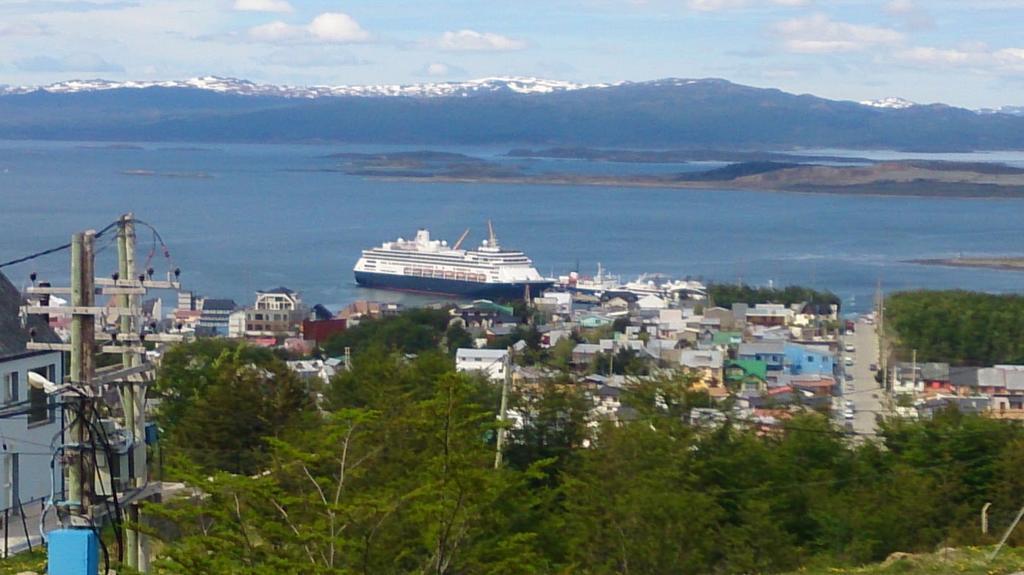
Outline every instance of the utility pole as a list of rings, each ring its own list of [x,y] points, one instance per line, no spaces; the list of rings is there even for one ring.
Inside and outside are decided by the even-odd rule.
[[[94,245],[98,233],[91,231],[73,234],[71,244],[71,287],[64,288],[41,284],[26,288],[28,293],[41,295],[40,304],[22,306],[25,314],[71,315],[71,343],[28,342],[27,349],[70,352],[69,392],[62,393],[65,416],[68,425],[63,438],[63,466],[66,473],[67,496],[58,506],[67,510],[63,528],[51,532],[48,553],[50,575],[95,575],[98,570],[98,527],[102,525],[107,510],[97,504],[96,480],[104,465],[106,477],[98,477],[105,489],[103,497],[118,497],[127,507],[131,523],[126,530],[126,563],[145,573],[148,568],[147,538],[132,528],[140,524],[139,502],[158,493],[159,486],[148,486],[145,435],[145,387],[154,367],[145,362],[143,342],[182,342],[181,335],[142,333],[141,296],[149,289],[180,289],[178,268],[164,282],[147,279],[145,274],[135,275],[135,243],[134,218],[128,213],[118,223],[118,271],[114,278],[96,278]],[[130,448],[121,457],[129,458],[127,485],[118,485],[109,448],[98,469],[99,455],[94,430],[104,423],[95,420],[97,402],[103,401],[101,391],[107,384],[120,386],[125,428],[130,439]],[[96,333],[96,319],[107,313],[117,314],[117,333]],[[122,366],[96,370],[95,353],[120,354]],[[50,306],[48,297],[54,294],[69,294],[71,306]],[[94,299],[98,291],[114,298],[115,306],[97,307]]]
[[[884,323],[885,311],[885,298],[881,288],[881,282],[879,279],[877,290],[878,312],[877,330],[879,343],[879,365],[882,376],[882,387],[888,390],[888,374],[887,367],[888,363],[885,345],[885,327]]]
[[[70,423],[64,439],[68,494],[66,503],[69,519],[66,528],[51,532],[48,553],[49,574],[54,575],[68,575],[82,573],[93,575],[98,572],[98,537],[94,531],[91,505],[94,495],[95,469],[86,454],[86,445],[92,443],[90,423],[95,394],[92,383],[95,369],[94,354],[95,350],[94,263],[94,231],[73,234],[71,244],[71,304],[70,383],[75,393],[65,397],[64,406],[65,417]]]
[[[502,386],[500,409],[499,415],[500,425],[497,435],[495,459],[495,469],[500,469],[503,459],[503,452],[506,434],[506,420],[508,400],[508,395],[512,377],[512,354],[513,348],[509,347],[503,361],[504,367],[504,374]]]
[[[987,559],[990,562],[995,559],[1011,534],[1020,522],[1023,517],[1024,519],[1024,507],[1022,507],[996,547]]]
[[[91,384],[94,375],[95,319],[93,314],[83,312],[94,305],[93,264],[94,231],[73,234],[71,247],[72,257],[71,286],[72,306],[78,309],[72,314],[71,327],[70,380],[77,394],[65,404],[65,421],[71,422],[65,443],[72,446],[68,460],[68,510],[71,515],[70,523],[72,527],[85,527],[91,523],[90,511],[94,473],[83,451],[90,438],[89,420],[91,416],[93,391]]]
[[[912,350],[912,387],[913,389],[912,393],[916,393],[916,387],[918,379],[917,370],[917,352],[916,348]]]
[[[124,418],[124,425],[133,444],[129,453],[132,487],[139,489],[145,486],[148,479],[148,471],[145,438],[145,386],[134,377],[130,377],[120,388]],[[132,501],[127,508],[128,524],[125,528],[125,556],[127,565],[144,573],[148,571],[148,552],[145,536],[136,530],[141,521],[139,501]],[[136,238],[133,215],[129,213],[122,216],[119,222],[117,239],[118,249],[118,272],[120,278],[130,281],[136,279],[135,250]],[[119,330],[121,334],[138,334],[141,327],[141,317],[137,316],[141,307],[141,296],[126,289],[124,294],[118,296],[120,307],[133,310],[119,315]],[[122,355],[122,367],[126,370],[141,366],[143,362],[139,352],[134,350],[127,350]],[[141,275],[138,279],[143,282],[146,275]]]

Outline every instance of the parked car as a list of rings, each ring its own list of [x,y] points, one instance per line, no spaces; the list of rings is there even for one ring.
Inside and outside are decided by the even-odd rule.
[[[846,356],[844,359],[844,365],[848,367],[853,366],[854,364],[854,359],[850,356]]]
[[[848,420],[850,420],[854,419],[855,415],[854,411],[851,409],[846,409],[844,412],[844,418]]]
[[[855,348],[854,344],[848,342],[845,346],[845,351],[851,353],[855,352]]]
[[[869,367],[870,370],[873,371],[877,371],[878,369],[878,368],[877,364],[873,363],[871,363]]]

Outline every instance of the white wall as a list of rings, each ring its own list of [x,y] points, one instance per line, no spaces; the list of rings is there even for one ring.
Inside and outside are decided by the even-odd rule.
[[[495,353],[490,350],[460,349],[456,353],[456,371],[460,372],[481,371],[493,381],[502,381],[505,376],[505,364],[506,350]]]
[[[9,418],[0,419],[0,494],[0,510],[17,504],[13,497],[16,492],[23,504],[49,496],[51,488],[50,481],[51,441],[62,427],[62,414],[60,409],[54,409],[52,421],[28,424],[28,415],[20,415]],[[30,397],[27,374],[31,370],[53,364],[54,381],[58,383],[64,378],[63,354],[59,352],[43,352],[38,354],[0,361],[0,399],[5,407],[14,399],[8,384],[12,372],[17,374],[17,401],[27,401]],[[14,453],[17,453],[18,481],[17,491],[9,483]],[[58,461],[56,471],[56,486],[60,491],[62,483],[62,470]],[[23,409],[28,406],[13,409]]]

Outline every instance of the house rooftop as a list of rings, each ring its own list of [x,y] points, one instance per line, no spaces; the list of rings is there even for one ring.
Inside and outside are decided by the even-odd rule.
[[[499,349],[486,349],[464,348],[459,348],[456,353],[456,359],[473,358],[496,359],[501,359],[507,354],[507,350]]]
[[[784,344],[781,340],[776,342],[765,342],[741,343],[739,347],[739,355],[745,355],[761,353],[778,354],[783,354],[785,350]]]
[[[203,301],[203,311],[234,311],[238,307],[234,300],[228,299],[207,299]]]
[[[288,288],[282,286],[268,290],[263,290],[256,292],[259,294],[275,294],[292,295],[296,293],[292,290]]]
[[[764,361],[744,359],[739,359],[735,360],[730,360],[726,362],[726,368],[733,367],[738,367],[745,373],[748,375],[757,377],[763,380],[767,378],[767,365]]]

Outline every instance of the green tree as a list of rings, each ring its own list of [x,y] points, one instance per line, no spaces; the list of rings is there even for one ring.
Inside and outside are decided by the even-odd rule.
[[[162,399],[156,415],[165,432],[164,447],[170,454],[185,454],[203,470],[223,469],[241,473],[256,473],[266,462],[266,439],[279,436],[309,423],[313,415],[312,391],[279,359],[272,354],[240,344],[209,340],[201,340],[195,343],[178,346],[169,351],[162,362],[155,389]]]

